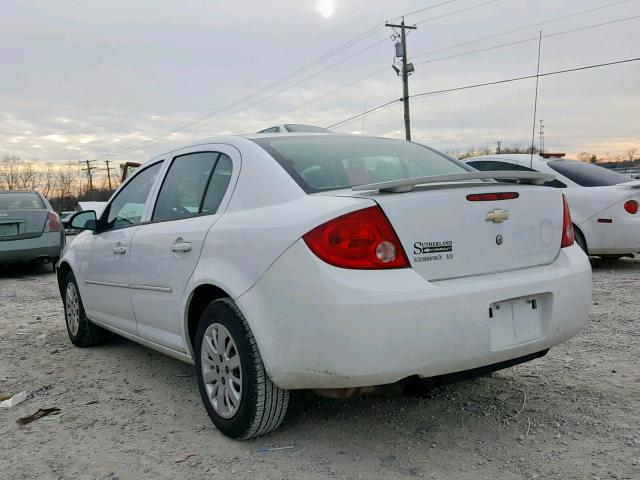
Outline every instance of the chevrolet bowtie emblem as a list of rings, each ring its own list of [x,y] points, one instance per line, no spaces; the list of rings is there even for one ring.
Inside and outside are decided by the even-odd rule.
[[[509,212],[505,210],[499,209],[493,209],[487,213],[485,220],[487,222],[491,221],[495,223],[501,223],[509,219]]]

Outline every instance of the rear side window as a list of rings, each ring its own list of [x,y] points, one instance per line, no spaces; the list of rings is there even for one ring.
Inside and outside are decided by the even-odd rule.
[[[306,193],[313,193],[348,188],[359,185],[418,177],[460,173],[471,171],[469,167],[431,149],[418,144],[397,140],[351,136],[325,135],[327,136],[301,136],[262,138],[252,140],[266,150],[290,175]]]
[[[27,192],[9,192],[7,193],[0,193],[0,210],[29,209],[44,209],[45,206],[38,194]]]
[[[553,160],[548,162],[549,167],[581,186],[586,187],[609,186],[631,181],[628,177],[614,171],[599,166],[577,161],[567,160]]]
[[[232,163],[230,158],[226,154],[221,154],[216,165],[202,203],[201,214],[209,214],[216,213],[229,185],[232,172]]]
[[[215,152],[201,152],[179,156],[175,158],[165,178],[158,197],[152,220],[156,222],[163,221],[177,220],[196,216],[200,214],[210,214],[216,212],[227,188],[231,175],[231,161],[228,156]]]

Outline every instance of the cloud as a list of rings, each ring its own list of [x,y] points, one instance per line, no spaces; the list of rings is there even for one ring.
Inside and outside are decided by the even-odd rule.
[[[365,103],[370,108],[401,96],[401,81],[390,68],[394,49],[389,30],[384,27],[339,53],[272,88],[225,108],[390,18],[417,8],[415,1],[354,0],[305,2],[286,0],[277,3],[248,0],[244,2],[189,0],[182,2],[160,1],[82,3],[66,0],[53,3],[5,1],[0,22],[0,54],[5,74],[0,79],[0,152],[41,161],[65,162],[88,159],[142,160],[190,140],[219,133],[252,132],[283,121],[326,126],[362,112]],[[601,154],[640,142],[636,118],[640,106],[638,64],[628,65],[540,79],[539,118],[545,118],[547,147],[574,151],[591,150]],[[530,138],[533,102],[533,82],[524,82],[429,97],[411,102],[413,138],[447,150],[496,142],[525,143]],[[466,13],[420,24],[409,36],[409,57],[595,6],[595,2],[547,1],[539,2],[500,2]],[[411,94],[534,73],[537,46],[526,44],[418,66],[410,81]],[[640,36],[637,20],[543,41],[542,71],[635,56]],[[365,117],[366,134],[403,137],[402,107],[398,104]],[[637,4],[629,3],[545,26],[545,34],[639,13]],[[495,39],[450,50],[451,54],[535,36],[534,28]],[[445,6],[407,19],[415,23],[455,9]],[[336,128],[339,132],[360,132],[362,118]],[[208,114],[207,120],[170,135],[165,134]],[[355,80],[379,69],[378,73],[359,82]]]

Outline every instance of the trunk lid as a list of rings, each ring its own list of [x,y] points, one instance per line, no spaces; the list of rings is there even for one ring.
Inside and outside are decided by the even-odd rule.
[[[413,269],[429,281],[480,275],[519,269],[552,263],[560,251],[563,220],[562,194],[559,190],[532,185],[487,183],[479,184],[467,184],[457,183],[421,187],[405,193],[364,192],[359,195],[373,200],[379,204],[393,226],[404,248]],[[518,198],[504,200],[472,201],[466,195],[516,191]]]
[[[48,215],[48,210],[44,209],[10,209],[6,210],[0,210],[0,241],[4,241],[31,238],[38,237],[42,235]]]

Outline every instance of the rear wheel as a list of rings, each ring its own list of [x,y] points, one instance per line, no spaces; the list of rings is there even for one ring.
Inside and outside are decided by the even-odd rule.
[[[69,272],[65,280],[64,287],[64,305],[66,325],[69,337],[72,343],[79,347],[90,347],[104,342],[108,336],[107,331],[90,322],[86,316],[75,278],[72,272]]]
[[[273,384],[266,373],[255,339],[245,319],[233,301],[227,297],[212,302],[203,313],[198,326],[195,345],[196,369],[199,390],[209,417],[222,433],[234,439],[246,439],[267,434],[274,430],[282,423],[288,407],[289,393]]]

